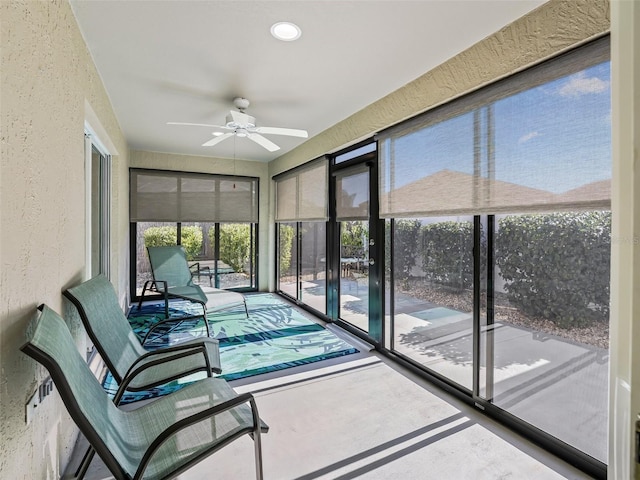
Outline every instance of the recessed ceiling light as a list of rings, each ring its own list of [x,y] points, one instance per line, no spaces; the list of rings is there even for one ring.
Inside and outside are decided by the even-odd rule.
[[[296,25],[290,22],[279,22],[272,25],[271,30],[271,34],[276,38],[283,41],[293,41],[298,39],[301,35],[301,29]]]

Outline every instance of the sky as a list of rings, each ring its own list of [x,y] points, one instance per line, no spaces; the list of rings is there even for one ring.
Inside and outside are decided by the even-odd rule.
[[[493,104],[495,124],[495,179],[557,193],[561,193],[592,182],[611,178],[611,140],[610,63],[606,62],[500,100]],[[473,174],[473,112],[469,112],[395,140],[396,168],[396,187],[444,169]],[[486,152],[483,152],[483,173],[486,166]],[[483,120],[483,133],[487,123]]]

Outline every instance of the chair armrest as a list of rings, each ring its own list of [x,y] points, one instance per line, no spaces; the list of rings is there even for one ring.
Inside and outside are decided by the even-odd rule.
[[[138,358],[130,367],[126,375],[127,377],[132,373],[138,374],[141,371],[152,366],[175,360],[181,358],[196,354],[203,354],[205,358],[205,364],[210,368],[209,360],[207,354],[205,342],[203,341],[198,343],[191,343],[183,345],[177,345],[169,347],[163,347],[162,349],[158,350],[149,351]],[[165,356],[157,360],[153,360],[146,364],[141,369],[136,367],[137,364],[149,358],[166,353],[174,353],[173,355]],[[210,340],[217,342],[216,338]]]
[[[193,355],[203,354],[206,370],[209,377],[212,371],[211,366],[204,342],[200,345],[196,345],[184,346],[184,348],[176,347],[170,347],[161,351],[154,352],[150,352],[138,358],[129,369],[122,380],[114,397],[113,402],[118,405],[128,386],[134,378],[142,372],[152,367],[164,364],[164,363]],[[171,348],[174,354],[153,360],[140,366],[135,366],[142,360],[158,354],[164,353]]]
[[[145,452],[134,476],[134,480],[142,478],[147,467],[153,456],[162,445],[173,436],[182,430],[230,409],[249,402],[252,413],[253,421],[253,425],[251,430],[241,431],[232,437],[217,444],[213,444],[204,451],[211,450],[211,453],[242,434],[251,432],[255,435],[260,436],[261,424],[254,398],[251,393],[243,393],[233,398],[184,418],[176,422],[167,428],[156,437]],[[203,457],[201,451],[196,457]]]
[[[189,268],[190,270],[194,269],[196,270],[191,273],[195,273],[207,271],[210,272],[210,267],[208,266],[200,266],[200,262],[196,262],[191,264],[190,263]]]

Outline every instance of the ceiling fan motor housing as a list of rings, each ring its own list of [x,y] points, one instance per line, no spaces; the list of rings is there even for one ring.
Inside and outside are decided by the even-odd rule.
[[[234,98],[234,104],[238,109],[242,111],[249,107],[250,103],[251,102],[247,99],[242,97],[238,97]]]

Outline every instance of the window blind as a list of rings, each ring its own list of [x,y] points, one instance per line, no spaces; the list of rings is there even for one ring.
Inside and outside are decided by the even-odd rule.
[[[137,222],[241,222],[258,223],[258,179],[251,177],[227,176],[167,171],[130,169],[130,222]]]
[[[367,166],[360,166],[353,169],[350,169],[336,173],[336,221],[369,220],[369,170]]]
[[[328,184],[327,180],[328,168],[328,162],[326,158],[307,163],[301,167],[285,173],[275,178],[276,190],[276,222],[326,221],[328,217]]]
[[[470,214],[603,209],[610,208],[611,156],[609,39],[603,38],[534,67],[382,132],[379,136],[379,197],[381,217],[413,217]]]

